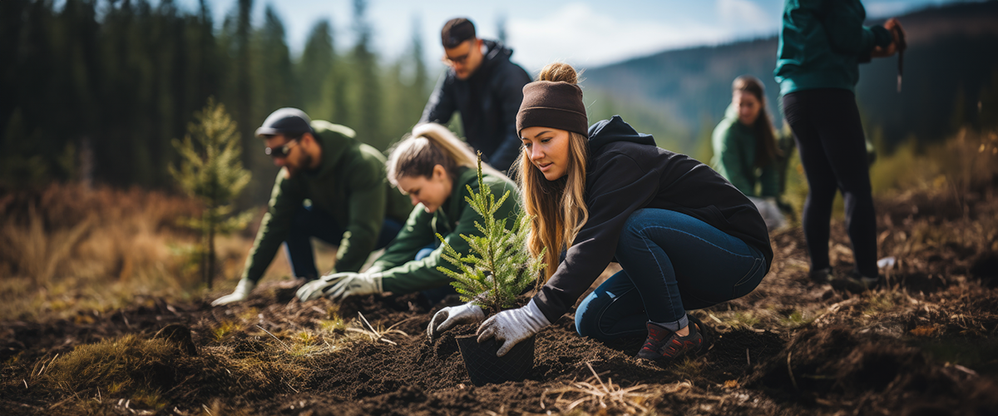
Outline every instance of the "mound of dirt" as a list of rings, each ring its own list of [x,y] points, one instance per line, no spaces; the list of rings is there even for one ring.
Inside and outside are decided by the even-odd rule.
[[[875,413],[878,408],[902,409],[904,414],[932,414],[936,411],[943,411],[947,414],[998,414],[998,397],[986,392],[995,392],[995,383],[961,367],[941,367],[930,364],[922,352],[895,339],[869,334],[857,334],[854,329],[842,325],[801,331],[775,356],[760,364],[747,379],[747,385],[764,389],[775,395],[781,395],[812,405],[845,404],[863,413]]]

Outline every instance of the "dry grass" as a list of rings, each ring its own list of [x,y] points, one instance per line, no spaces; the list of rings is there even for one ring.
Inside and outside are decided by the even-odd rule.
[[[958,200],[969,194],[972,189],[984,183],[990,182],[998,173],[998,132],[977,132],[967,129],[963,129],[950,139],[940,143],[922,147],[913,142],[897,147],[892,154],[881,157],[871,166],[871,179],[875,195],[909,192],[916,190],[937,190],[949,193]]]
[[[73,351],[62,357],[55,356],[47,365],[42,362],[35,376],[41,378],[41,382],[54,389],[61,389],[76,396],[94,394],[120,397],[144,407],[159,410],[164,404],[159,391],[172,382],[172,373],[180,354],[178,349],[164,340],[154,339],[146,340],[130,334],[122,337],[76,347]]]
[[[192,289],[191,280],[182,275],[183,259],[170,251],[171,246],[190,244],[191,236],[174,226],[175,218],[195,212],[197,206],[191,201],[158,193],[135,190],[125,191],[102,188],[90,190],[80,186],[55,184],[38,193],[24,192],[7,194],[0,201],[0,212],[4,216],[0,236],[0,319],[21,319],[46,314],[69,316],[80,310],[104,311],[128,304],[136,294],[182,293]]]
[[[187,198],[136,189],[118,190],[107,188],[88,189],[77,185],[54,184],[41,191],[19,191],[0,195],[0,320],[29,319],[40,316],[72,317],[83,311],[108,311],[130,304],[136,296],[150,296],[190,300],[204,296],[205,292],[196,274],[194,248],[197,236],[178,225],[177,219],[196,215],[198,204]],[[255,224],[243,233],[219,238],[217,244],[221,277],[239,278],[256,228]],[[291,274],[282,253],[266,276],[279,278]],[[319,248],[319,263],[330,263],[336,252]],[[229,282],[219,278],[220,286],[227,287]]]
[[[541,408],[546,410],[548,396],[555,396],[552,405],[561,412],[571,412],[580,406],[598,409],[601,414],[606,413],[608,409],[614,409],[629,414],[640,414],[649,412],[649,408],[644,405],[646,401],[655,396],[649,389],[648,385],[640,384],[625,388],[614,384],[610,378],[605,384],[588,361],[586,364],[594,376],[585,382],[574,382],[563,387],[545,390],[542,394],[540,400]],[[689,383],[681,383],[676,385],[676,391],[689,387]],[[671,392],[657,392],[661,393],[673,393]]]
[[[409,335],[404,332],[394,328],[406,321],[399,322],[387,328],[380,326],[374,326],[369,323],[362,313],[358,312],[358,319],[356,322],[358,327],[350,327],[345,330],[361,334],[368,338],[371,342],[384,342],[393,345],[397,345],[397,343],[386,337],[389,335],[398,335],[409,339]]]

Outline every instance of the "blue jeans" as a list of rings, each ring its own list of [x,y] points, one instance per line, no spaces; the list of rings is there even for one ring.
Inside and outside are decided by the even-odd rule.
[[[610,277],[582,301],[576,313],[576,327],[579,334],[603,341],[621,337],[645,334],[648,320],[675,331],[688,325],[687,310],[703,308],[746,295],[757,287],[765,275],[768,268],[762,252],[702,221],[678,212],[654,208],[637,210],[626,221],[616,248],[615,256],[623,270]]]
[[[444,299],[446,296],[458,293],[450,284],[421,291],[424,297],[426,298],[430,305],[434,305]],[[438,241],[419,250],[414,258],[415,261],[419,261],[428,256],[440,245]]]
[[[319,209],[315,209],[311,206],[302,206],[293,219],[290,232],[284,246],[292,271],[296,277],[313,280],[319,276],[315,264],[313,247],[311,241],[311,237],[315,237],[335,246],[339,244],[345,231],[329,214]],[[404,224],[386,217],[374,249],[384,248],[392,241],[401,229]]]

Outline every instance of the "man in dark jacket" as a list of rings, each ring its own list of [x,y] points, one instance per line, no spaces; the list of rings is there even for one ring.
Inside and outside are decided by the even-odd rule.
[[[216,306],[245,300],[261,278],[283,242],[295,276],[309,281],[318,278],[310,239],[315,236],[338,247],[334,272],[358,272],[372,251],[386,246],[400,230],[412,207],[407,197],[392,189],[386,180],[385,158],[380,151],[355,139],[353,129],[320,120],[311,121],[305,113],[296,108],[282,108],[271,114],[256,132],[266,143],[266,151],[282,169],[277,176],[267,212],[264,216],[241,279],[233,293],[215,300],[212,304]]]
[[[484,160],[499,170],[506,170],[512,165],[519,153],[520,141],[515,130],[515,118],[522,99],[522,87],[531,81],[529,76],[524,69],[510,61],[512,51],[498,42],[477,38],[473,23],[465,18],[455,18],[446,23],[441,32],[442,44],[445,50],[444,62],[450,67],[438,82],[425,107],[420,122],[434,122],[447,125],[456,110],[460,112],[464,133],[469,144],[484,155]]]

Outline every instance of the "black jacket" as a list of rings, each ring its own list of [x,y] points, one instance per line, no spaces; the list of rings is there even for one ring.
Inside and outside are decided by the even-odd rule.
[[[613,258],[620,234],[627,219],[635,211],[642,208],[662,208],[690,215],[760,250],[766,258],[767,272],[773,256],[766,224],[751,201],[736,188],[709,167],[685,155],[658,148],[650,135],[638,133],[618,116],[593,124],[589,130],[590,152],[587,170],[585,201],[589,212],[589,218],[554,274],[533,300],[549,321],[553,322],[572,308],[576,301],[591,285]]]
[[[515,118],[523,97],[521,88],[532,80],[523,68],[509,61],[512,51],[498,42],[485,40],[486,51],[482,63],[467,80],[459,80],[452,69],[448,69],[438,82],[425,107],[420,122],[432,122],[447,124],[455,111],[459,111],[466,139],[473,148],[482,152],[484,159],[496,169],[507,170],[519,153],[520,141],[516,131]]]

